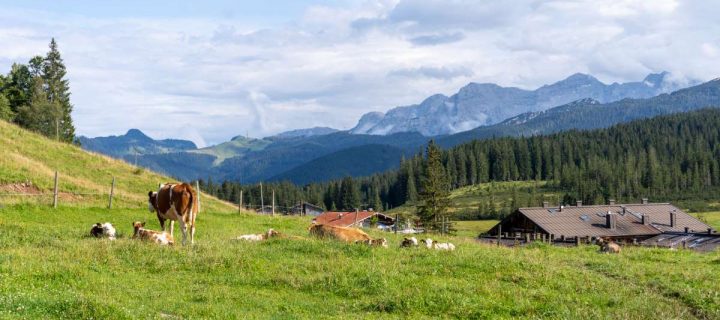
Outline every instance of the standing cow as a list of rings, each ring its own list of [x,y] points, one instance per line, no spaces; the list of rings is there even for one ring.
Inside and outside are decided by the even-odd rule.
[[[170,233],[172,236],[174,229],[174,221],[178,221],[183,235],[182,244],[186,244],[187,233],[189,227],[191,245],[194,243],[195,226],[195,222],[198,211],[198,198],[195,190],[189,184],[183,183],[167,183],[160,186],[157,192],[150,191],[148,195],[149,197],[149,208],[150,212],[156,212],[162,230],[165,231],[165,221],[170,219]]]

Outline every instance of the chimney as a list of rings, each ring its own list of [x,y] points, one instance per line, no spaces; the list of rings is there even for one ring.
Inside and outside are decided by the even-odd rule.
[[[670,227],[675,227],[676,225],[676,214],[675,210],[674,210],[670,212]]]
[[[615,205],[615,199],[609,199],[609,205],[611,206]]]
[[[642,224],[645,225],[650,225],[651,221],[650,220],[650,216],[647,214],[642,214],[641,218],[642,220]]]
[[[621,206],[622,210],[622,214],[625,215],[626,213],[626,207],[625,206]]]
[[[562,212],[564,207],[565,206],[561,205],[559,207],[559,212]]]
[[[582,207],[582,202],[583,201],[579,200],[577,201],[576,202],[576,206],[578,207]]]
[[[610,211],[608,211],[606,215],[606,228],[613,230],[616,229],[617,218],[617,214],[614,213]]]
[[[542,204],[543,208],[548,208],[549,206],[549,202],[547,201],[543,201]]]
[[[648,198],[642,198],[641,202],[643,205],[647,205],[648,203]]]
[[[684,229],[686,234],[689,233],[689,227],[685,227]]]

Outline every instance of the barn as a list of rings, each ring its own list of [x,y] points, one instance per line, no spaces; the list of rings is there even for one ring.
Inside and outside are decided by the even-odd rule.
[[[311,204],[312,203],[303,202],[303,203],[293,206],[290,210],[290,214],[305,215],[317,216],[321,214],[326,211],[322,208],[322,207]]]
[[[319,215],[313,219],[313,223],[345,227],[359,227],[366,228],[373,227],[373,222],[377,222],[377,227],[383,229],[389,229],[394,225],[395,221],[392,217],[373,211],[362,211],[340,212],[329,211]],[[377,217],[376,221],[373,217]]]
[[[520,208],[504,219],[488,231],[488,235],[502,239],[539,240],[544,240],[556,242],[587,242],[600,237],[611,238],[618,241],[634,243],[667,233],[698,234],[696,233],[714,234],[715,230],[708,225],[668,203],[650,203],[644,198],[641,204],[616,204],[612,201],[606,205],[583,206],[581,201],[575,206],[550,207],[546,202],[542,207]]]

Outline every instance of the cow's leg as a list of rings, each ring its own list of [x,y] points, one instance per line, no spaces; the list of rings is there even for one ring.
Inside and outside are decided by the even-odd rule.
[[[185,245],[186,245],[187,232],[187,226],[185,222],[181,217],[178,221],[180,225],[181,230],[183,235],[182,244]]]
[[[191,213],[190,226],[190,232],[191,244],[194,244],[195,225],[195,214]]]
[[[167,220],[163,218],[158,215],[158,218],[160,226],[163,232],[164,230],[165,232],[165,220]]]
[[[174,238],[174,220],[170,220],[170,236],[171,234]]]

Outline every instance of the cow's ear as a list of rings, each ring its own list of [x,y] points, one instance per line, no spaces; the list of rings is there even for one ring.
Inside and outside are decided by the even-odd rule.
[[[148,196],[151,197],[152,197],[153,193],[153,191],[149,191]]]
[[[142,226],[144,227],[146,223],[144,222],[142,222],[141,225]]]

